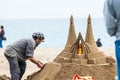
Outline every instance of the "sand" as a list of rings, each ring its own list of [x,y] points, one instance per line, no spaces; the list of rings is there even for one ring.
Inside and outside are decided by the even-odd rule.
[[[34,53],[34,57],[39,60],[43,62],[44,63],[51,61],[61,52],[62,48],[36,48],[35,52]],[[3,52],[4,54],[4,49],[0,49],[0,75],[8,75],[6,76],[10,77],[9,69],[9,65],[7,59],[5,58]],[[27,66],[26,71],[24,75],[22,80],[23,80],[29,75],[36,71],[40,70],[40,68],[39,68],[34,64],[28,60],[27,61]]]
[[[35,51],[34,57],[39,60],[43,62],[44,63],[50,62],[54,60],[54,58],[64,49],[62,48],[37,48]],[[0,49],[0,75],[8,75],[6,76],[10,77],[9,69],[9,65],[6,59],[6,57],[5,59],[3,52],[4,54],[4,49]],[[22,80],[26,79],[27,76],[39,70],[40,70],[36,65],[31,62],[27,60],[27,68]],[[113,47],[102,47],[100,48],[99,49],[99,50],[104,52],[106,54],[104,55],[111,56],[115,59],[115,51]]]

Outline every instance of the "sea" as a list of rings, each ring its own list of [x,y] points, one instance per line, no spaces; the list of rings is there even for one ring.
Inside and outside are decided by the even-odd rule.
[[[10,19],[0,20],[0,25],[3,25],[4,27],[5,33],[5,37],[8,39],[5,41],[3,41],[3,48],[4,48],[8,45],[13,43],[15,41],[24,38],[32,38],[32,33],[37,32],[42,32],[44,34],[45,38],[45,42],[42,42],[39,46],[39,47],[46,48],[64,48],[67,41],[68,35],[70,24],[70,20],[69,18],[65,18],[59,19],[55,18],[57,19]],[[103,46],[106,47],[114,47],[114,45],[115,37],[110,37],[107,32],[106,29],[105,25],[104,20],[103,18],[92,18],[91,23],[92,21],[92,28],[94,36],[95,41],[99,38],[100,38]],[[77,37],[78,35],[78,34],[80,31],[82,35],[84,39],[85,39],[87,24],[87,18],[74,18],[74,23],[76,34]]]

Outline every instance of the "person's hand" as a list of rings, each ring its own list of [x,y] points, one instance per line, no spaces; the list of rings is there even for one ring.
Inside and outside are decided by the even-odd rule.
[[[44,66],[42,62],[35,59],[36,58],[31,57],[27,58],[32,62],[36,64],[39,68],[43,68]]]
[[[37,67],[38,66],[39,68],[43,68],[44,66],[42,62],[38,61]]]
[[[44,64],[40,61],[37,61],[42,64]]]

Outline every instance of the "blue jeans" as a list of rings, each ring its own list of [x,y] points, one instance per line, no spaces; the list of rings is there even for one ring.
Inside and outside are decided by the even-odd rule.
[[[0,38],[0,48],[3,48],[2,42],[2,38]]]
[[[11,80],[21,80],[26,68],[26,62],[24,61],[19,61],[17,57],[18,56],[12,57],[5,55],[9,63],[10,67]]]
[[[118,80],[120,80],[120,40],[116,40],[115,42],[115,46],[116,50],[115,49],[116,53],[116,60],[117,64],[116,62],[117,65],[116,66],[117,68]]]

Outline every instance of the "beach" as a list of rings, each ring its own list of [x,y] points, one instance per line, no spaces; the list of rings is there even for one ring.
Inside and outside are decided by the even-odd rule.
[[[53,60],[62,50],[62,48],[36,48],[35,52],[34,53],[34,57],[44,63],[44,64],[48,62]],[[9,66],[9,64],[7,60],[4,55],[4,49],[0,49],[0,75],[6,75],[10,77]],[[24,78],[26,78],[29,74],[33,74],[32,73],[37,71],[41,69],[39,68],[34,64],[28,60],[27,61],[27,66],[26,71],[24,75],[22,80],[24,80]]]
[[[53,61],[56,57],[63,49],[64,48],[36,48],[36,50],[34,52],[34,57],[39,60],[45,64],[45,63]],[[4,49],[0,49],[0,75],[6,75],[10,77],[9,69],[9,65],[6,58],[4,56]],[[41,69],[39,68],[34,64],[28,60],[27,61],[27,66],[26,71],[24,75],[22,80],[26,79],[27,76]],[[104,52],[105,55],[113,57],[115,60],[115,51],[113,47],[101,47],[97,49],[99,49],[99,50]]]

